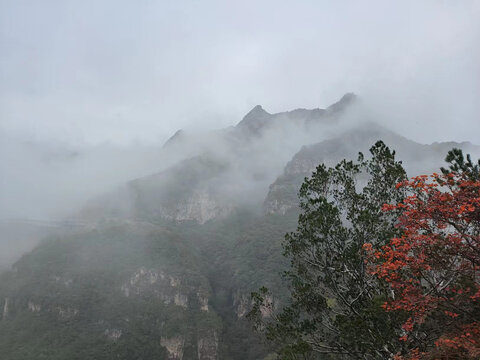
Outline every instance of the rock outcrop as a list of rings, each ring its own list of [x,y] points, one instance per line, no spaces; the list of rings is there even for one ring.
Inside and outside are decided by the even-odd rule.
[[[217,331],[211,331],[205,332],[199,335],[199,338],[197,342],[198,360],[217,360],[218,356],[218,349],[219,341]]]
[[[123,333],[124,332],[120,329],[112,328],[114,329],[106,329],[104,333],[105,336],[111,341],[115,342],[119,340]]]
[[[36,303],[32,301],[29,301],[27,305],[29,311],[34,312],[39,312],[41,309],[41,305]]]
[[[4,303],[2,317],[3,320],[7,319],[7,318],[9,314],[9,298],[5,298],[4,301]]]
[[[188,308],[188,295],[182,291],[188,291],[182,284],[181,280],[177,277],[169,275],[162,271],[140,267],[121,287],[122,294],[127,297],[146,295],[152,296],[160,300],[166,304],[173,304],[184,308]]]
[[[185,343],[185,338],[182,336],[178,336],[174,337],[166,338],[168,337],[162,337],[160,341],[161,345],[162,346],[166,348],[168,355],[168,359],[171,360],[182,360],[183,358],[184,349]]]

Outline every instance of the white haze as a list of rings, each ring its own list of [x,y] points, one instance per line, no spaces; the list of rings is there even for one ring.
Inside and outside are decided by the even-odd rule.
[[[218,128],[234,124],[254,105],[261,104],[271,113],[299,108],[325,107],[347,92],[358,93],[372,103],[384,117],[384,121],[415,140],[430,142],[438,140],[474,140],[480,129],[478,117],[480,86],[480,2],[472,0],[378,1],[203,1],[45,0],[0,0],[0,107],[3,127],[27,132],[36,137],[80,143],[130,143],[135,140],[155,142],[165,139],[180,127]]]
[[[281,171],[286,161],[304,145],[323,140],[364,121],[373,120],[409,138],[424,143],[436,141],[469,141],[480,144],[480,1],[306,1],[223,1],[83,0],[0,0],[0,219],[25,218],[45,220],[67,217],[89,200],[114,189],[132,179],[161,171],[181,159],[209,150],[238,161],[224,179],[228,192],[237,196],[252,186],[251,177],[263,172],[270,175],[261,181],[263,192]],[[261,104],[270,113],[302,108],[325,108],[349,91],[361,96],[363,106],[348,114],[339,128],[324,127],[316,133],[304,133],[294,128],[283,127],[268,133],[268,137],[252,144],[248,153],[255,161],[232,154],[230,145],[208,131],[235,125],[254,105]],[[163,142],[181,128],[186,129],[191,143],[187,146],[162,152]],[[1,248],[0,252],[10,257],[19,253]]]

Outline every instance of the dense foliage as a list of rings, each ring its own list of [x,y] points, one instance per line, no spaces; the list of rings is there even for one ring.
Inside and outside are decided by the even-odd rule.
[[[442,168],[442,175],[420,176],[407,180],[400,164],[394,161],[394,154],[380,141],[371,150],[372,158],[366,161],[361,154],[358,163],[343,161],[334,168],[319,166],[311,178],[305,180],[300,192],[301,208],[297,231],[286,235],[283,252],[291,261],[290,270],[285,274],[290,284],[290,303],[280,310],[266,287],[252,295],[256,305],[250,315],[257,327],[275,347],[281,359],[411,359],[479,359],[480,353],[480,161],[476,165],[458,149],[451,150],[445,160],[450,163],[449,169]]]
[[[399,219],[399,226],[402,230],[402,236],[394,238],[379,251],[374,252],[370,250],[375,265],[371,272],[388,283],[394,293],[385,305],[387,311],[405,311],[409,317],[402,326],[405,333],[402,338],[408,345],[410,351],[406,359],[437,359],[441,358],[476,359],[480,357],[480,183],[478,179],[478,169],[468,160],[463,172],[460,166],[452,166],[453,172],[444,171],[444,175],[421,176],[400,183],[398,187],[407,189],[411,195],[396,205],[385,205],[385,211],[402,209],[402,214]]]
[[[348,358],[383,359],[394,355],[402,345],[396,330],[402,317],[395,313],[386,313],[381,306],[388,295],[388,288],[365,269],[363,248],[364,243],[370,243],[379,248],[400,232],[394,226],[397,214],[381,212],[383,204],[400,202],[405,195],[395,187],[397,183],[406,179],[406,174],[400,163],[395,160],[395,155],[383,142],[377,142],[371,149],[371,159],[365,159],[361,153],[357,162],[343,160],[333,169],[320,165],[311,177],[305,181],[300,191],[302,213],[299,218],[297,231],[287,235],[284,245],[285,255],[291,259],[291,269],[285,274],[290,283],[291,303],[279,313],[275,312],[275,301],[268,301],[271,297],[265,288],[254,294],[255,306],[250,316],[256,320],[257,328],[265,332],[267,338],[277,344],[280,357],[284,359],[309,358],[324,358],[325,354]],[[271,317],[265,317],[265,307],[270,308]]]
[[[0,280],[0,301],[3,311],[0,327],[0,346],[2,359],[109,359],[167,359],[168,355],[161,339],[181,335],[185,337],[185,352],[196,352],[198,336],[221,330],[221,321],[215,311],[202,311],[194,301],[199,290],[210,291],[208,282],[199,265],[199,254],[181,237],[172,232],[148,226],[115,225],[80,233],[45,240],[39,247],[16,263],[13,271],[3,274]],[[179,280],[175,288],[158,281],[149,288],[150,275],[163,274],[170,279]],[[188,308],[178,306],[172,301],[165,301],[167,296],[173,299],[177,294],[184,295],[188,301]],[[125,296],[125,283],[132,288],[129,296]]]
[[[227,217],[201,225],[193,223],[174,223],[169,221],[145,222],[108,222],[93,229],[52,237],[43,241],[39,246],[16,263],[11,271],[0,274],[0,347],[2,360],[57,359],[164,359],[171,358],[162,339],[184,338],[182,359],[199,359],[199,344],[216,343],[217,349],[212,349],[201,359],[215,358],[235,360],[263,359],[268,356],[268,350],[237,310],[252,290],[264,283],[280,289],[281,278],[278,274],[287,264],[282,255],[281,243],[284,233],[295,228],[297,214],[259,216],[247,211],[237,211]],[[201,310],[198,293],[208,299],[208,311]],[[175,295],[186,301],[184,307],[174,303]],[[179,284],[172,287],[169,283],[172,278]],[[126,297],[125,284],[130,288],[130,294]],[[162,274],[167,280],[161,282]]]

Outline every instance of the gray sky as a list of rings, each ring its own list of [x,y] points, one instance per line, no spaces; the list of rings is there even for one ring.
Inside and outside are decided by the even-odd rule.
[[[261,104],[270,112],[327,106],[346,92],[355,92],[363,97],[390,127],[416,140],[428,142],[436,140],[469,140],[480,144],[480,1],[459,0],[443,1],[318,1],[256,1],[52,0],[0,0],[0,130],[18,132],[40,138],[79,143],[150,141],[162,140],[179,128],[200,127],[216,128],[234,124],[254,105]]]

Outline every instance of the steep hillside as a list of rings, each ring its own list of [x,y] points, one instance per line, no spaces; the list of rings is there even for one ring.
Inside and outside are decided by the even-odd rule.
[[[249,293],[265,283],[278,288],[281,283],[280,271],[287,265],[281,254],[281,243],[284,233],[294,229],[295,216],[286,218],[275,216],[258,217],[251,213],[235,212],[220,220],[213,220],[203,225],[166,223],[162,226],[137,222],[115,222],[67,236],[49,238],[14,265],[13,270],[0,277],[0,305],[3,310],[0,322],[0,347],[3,359],[151,359],[260,359],[269,353],[253,332],[245,317],[250,305]]]
[[[179,358],[190,353],[190,358],[209,359],[215,358],[218,350],[218,338],[222,328],[221,320],[209,304],[211,289],[198,254],[188,241],[170,231],[159,229],[152,225],[137,223],[114,225],[69,236],[47,239],[38,248],[15,264],[12,272],[2,275],[0,291],[3,311],[0,327],[0,345],[3,359],[86,359]]]

